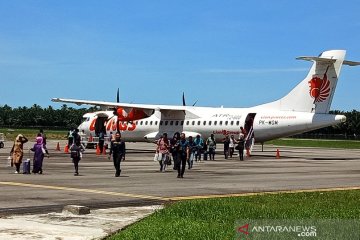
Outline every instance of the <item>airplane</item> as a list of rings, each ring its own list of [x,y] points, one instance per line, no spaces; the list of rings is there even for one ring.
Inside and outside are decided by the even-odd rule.
[[[124,141],[145,142],[153,142],[166,132],[170,137],[176,132],[183,132],[187,137],[199,135],[206,139],[212,134],[218,139],[222,139],[227,135],[239,136],[241,126],[245,128],[246,139],[252,149],[254,142],[262,144],[267,141],[302,133],[344,122],[347,118],[343,115],[334,115],[329,113],[335,90],[342,65],[359,66],[360,62],[349,61],[345,60],[346,50],[331,50],[321,53],[318,57],[308,56],[303,56],[295,59],[314,62],[306,77],[284,97],[275,101],[248,108],[201,107],[195,106],[186,106],[183,96],[183,106],[119,103],[119,93],[116,102],[93,101],[72,99],[52,98],[53,102],[73,103],[79,105],[86,104],[108,109],[107,111],[100,111],[84,114],[84,120],[78,128],[88,136],[96,136],[102,131],[108,135],[120,130]]]

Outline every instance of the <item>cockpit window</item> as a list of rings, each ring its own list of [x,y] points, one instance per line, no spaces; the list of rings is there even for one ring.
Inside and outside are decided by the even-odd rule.
[[[90,117],[84,117],[83,120],[83,122],[87,122],[90,121]]]

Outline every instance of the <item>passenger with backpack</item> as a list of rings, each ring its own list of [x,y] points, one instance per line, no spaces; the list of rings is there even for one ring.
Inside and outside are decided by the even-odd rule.
[[[204,146],[204,142],[200,135],[198,134],[195,139],[194,142],[196,149],[195,156],[195,160],[200,162],[201,160],[201,154],[203,150]]]
[[[72,159],[74,165],[75,171],[74,176],[78,176],[79,174],[78,167],[79,169],[79,161],[80,161],[82,157],[82,153],[85,151],[85,147],[81,144],[81,142],[80,138],[78,138],[74,141],[76,142],[70,147],[70,156]]]

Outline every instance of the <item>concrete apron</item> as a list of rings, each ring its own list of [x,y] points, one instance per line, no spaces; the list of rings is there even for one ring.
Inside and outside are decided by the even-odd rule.
[[[77,215],[67,212],[30,215],[23,215],[1,216],[0,219],[0,239],[18,240],[27,239],[72,240],[72,239],[76,240],[101,239],[124,228],[124,227],[137,221],[151,214],[162,207],[161,205],[152,205],[154,206],[131,207],[125,207],[105,209],[91,210],[90,214],[84,215]]]

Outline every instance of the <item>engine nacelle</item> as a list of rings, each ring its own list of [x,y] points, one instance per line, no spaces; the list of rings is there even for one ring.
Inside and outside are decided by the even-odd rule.
[[[130,112],[125,111],[123,108],[117,108],[116,113],[119,119],[119,121],[133,121],[149,117],[152,114],[149,114],[143,110],[139,109],[132,108]]]

